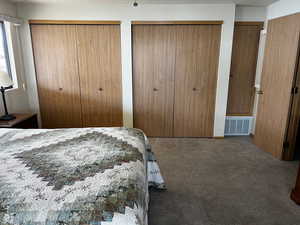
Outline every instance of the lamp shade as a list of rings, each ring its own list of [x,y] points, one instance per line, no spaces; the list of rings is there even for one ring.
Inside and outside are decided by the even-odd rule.
[[[5,87],[9,87],[13,85],[13,83],[8,73],[4,71],[0,71],[0,87],[7,88]]]

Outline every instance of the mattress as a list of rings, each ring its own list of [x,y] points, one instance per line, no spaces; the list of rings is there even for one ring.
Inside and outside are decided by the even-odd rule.
[[[148,195],[148,184],[156,188],[165,188],[159,169],[143,132],[135,129],[119,128],[81,128],[79,129],[55,129],[51,130],[41,129],[24,130],[10,129],[0,129],[0,225],[7,225],[81,225],[85,224],[94,225],[147,225]]]

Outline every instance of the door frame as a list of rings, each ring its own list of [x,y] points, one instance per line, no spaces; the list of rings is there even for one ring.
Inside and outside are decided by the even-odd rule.
[[[30,20],[27,22],[31,25],[35,24],[36,25],[120,25],[121,23],[121,21],[102,21],[94,20],[96,21],[90,20]]]
[[[133,26],[144,25],[219,25],[223,26],[224,22],[223,20],[197,20],[193,21],[187,20],[176,20],[160,21],[136,20],[132,20],[131,23],[131,35],[133,36]],[[132,78],[132,93],[133,119],[133,126],[134,128],[135,121],[134,104],[135,106],[134,86],[134,78]],[[134,71],[133,50],[133,38],[131,40],[132,47],[131,49],[132,55],[132,71]],[[215,138],[220,139],[225,137],[223,136],[214,136],[214,130],[211,137],[202,137],[205,138]],[[219,52],[219,57],[220,57],[220,53],[222,37],[222,32],[221,34]],[[257,22],[253,22],[252,26],[253,25],[257,25]],[[215,113],[216,104],[215,102],[214,115]],[[132,73],[132,77],[135,77],[134,73]],[[214,121],[215,117],[213,120],[213,128],[214,126]],[[219,58],[218,58],[219,61],[221,59]],[[173,133],[174,135],[174,131],[173,129]],[[218,80],[215,81],[218,82]],[[174,136],[175,135],[171,136],[174,137]],[[216,94],[217,96],[217,91]]]
[[[223,20],[211,21],[210,20],[206,21],[179,21],[173,20],[175,21],[133,21],[132,20],[131,25],[221,25],[225,22]]]
[[[264,22],[262,21],[236,21],[234,24],[234,36],[235,34],[235,30],[237,26],[257,26],[260,31],[264,29]],[[255,103],[255,87],[253,87],[253,92],[252,101],[251,112],[247,113],[227,113],[228,107],[228,101],[227,103],[226,112],[226,116],[253,116],[254,112],[253,111]],[[261,33],[260,32],[257,45],[256,61],[255,68],[254,81],[253,81],[255,85],[255,81],[257,69],[258,58],[260,46],[261,42],[260,44]],[[231,69],[232,69],[233,58],[231,58],[230,73],[230,77],[232,73]],[[229,88],[228,90],[228,99],[229,97]],[[234,44],[236,43],[233,43],[233,50],[234,48]],[[235,38],[233,36],[233,42]],[[229,81],[229,86],[230,84],[230,79]],[[233,56],[233,51],[232,54],[231,56]]]
[[[35,19],[33,20],[28,20],[29,29],[31,44],[33,47],[32,33],[31,26],[34,25],[118,25],[120,30],[120,36],[121,34],[121,21],[119,20],[45,20]],[[32,50],[33,61],[33,65],[35,73],[34,72],[35,77],[35,81],[37,89],[36,95],[38,103],[38,119],[39,127],[43,127],[43,122],[41,116],[40,95],[38,89],[38,81],[36,69],[36,65],[35,58],[34,49],[32,46],[31,52]],[[124,125],[124,121],[123,102],[123,93],[121,93],[121,97],[122,103],[121,102],[122,108],[122,126]],[[123,89],[122,76],[122,70],[121,73],[121,86]],[[120,49],[120,54],[121,53],[122,49]],[[121,66],[122,64],[122,59],[121,61]],[[83,120],[81,119],[81,120],[83,124]],[[121,46],[121,41],[120,44]],[[81,106],[82,108],[82,103]]]

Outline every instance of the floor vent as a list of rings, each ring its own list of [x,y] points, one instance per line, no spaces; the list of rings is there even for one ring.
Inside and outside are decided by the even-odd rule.
[[[253,116],[228,116],[226,117],[225,126],[225,136],[237,136],[250,135],[252,127]]]

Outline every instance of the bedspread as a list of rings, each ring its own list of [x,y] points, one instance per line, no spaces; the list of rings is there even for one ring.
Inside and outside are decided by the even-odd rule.
[[[82,128],[78,129],[56,129],[52,130],[38,129],[32,130],[0,129],[0,225],[79,225],[87,224],[94,225],[147,225],[148,191],[147,168],[147,146],[144,134],[140,130],[123,128]],[[159,179],[162,186],[164,181]]]

